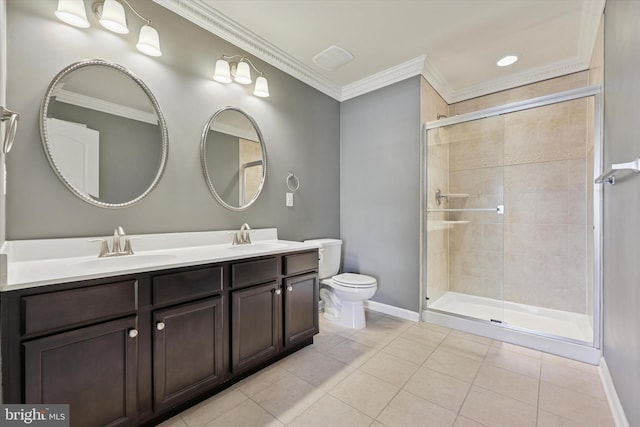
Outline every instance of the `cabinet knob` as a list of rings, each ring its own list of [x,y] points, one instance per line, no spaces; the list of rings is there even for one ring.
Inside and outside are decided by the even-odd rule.
[[[137,329],[130,329],[128,333],[129,337],[134,338],[138,336],[138,333]]]
[[[277,288],[279,289],[275,289],[275,293],[276,295],[280,295],[281,293],[281,289]]]
[[[290,292],[294,291],[293,290],[293,287],[290,285],[287,286],[287,291]]]
[[[160,331],[164,329],[165,327],[165,323],[163,322],[157,322],[156,327],[158,331]]]

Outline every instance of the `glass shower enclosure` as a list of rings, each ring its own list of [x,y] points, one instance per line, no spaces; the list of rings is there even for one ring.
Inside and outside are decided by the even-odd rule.
[[[443,314],[517,332],[594,348],[599,348],[600,284],[600,229],[601,195],[593,180],[601,171],[600,102],[599,87],[591,86],[426,123],[425,131],[423,199],[424,217],[422,239],[423,249],[422,298],[425,318]]]

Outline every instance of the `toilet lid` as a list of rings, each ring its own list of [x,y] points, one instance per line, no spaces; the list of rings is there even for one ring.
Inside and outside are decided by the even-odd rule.
[[[355,287],[367,287],[376,285],[376,279],[370,276],[360,274],[350,273],[343,273],[333,277],[332,280],[338,284],[346,286]]]

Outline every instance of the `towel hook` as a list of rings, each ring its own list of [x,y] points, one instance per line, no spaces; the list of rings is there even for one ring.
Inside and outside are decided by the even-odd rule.
[[[3,143],[2,150],[5,155],[11,150],[14,140],[17,129],[17,123],[19,118],[19,114],[10,110],[9,110],[2,106],[0,106],[0,121],[9,121],[6,131],[5,136]]]
[[[298,190],[300,186],[300,183],[298,177],[294,174],[295,173],[289,172],[286,179],[286,184],[288,188],[291,192],[294,192]]]

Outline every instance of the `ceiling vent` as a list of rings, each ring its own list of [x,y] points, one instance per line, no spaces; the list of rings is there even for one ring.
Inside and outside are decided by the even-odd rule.
[[[328,71],[334,71],[354,59],[354,56],[346,50],[338,46],[333,45],[319,53],[312,58],[313,62],[321,68]]]

